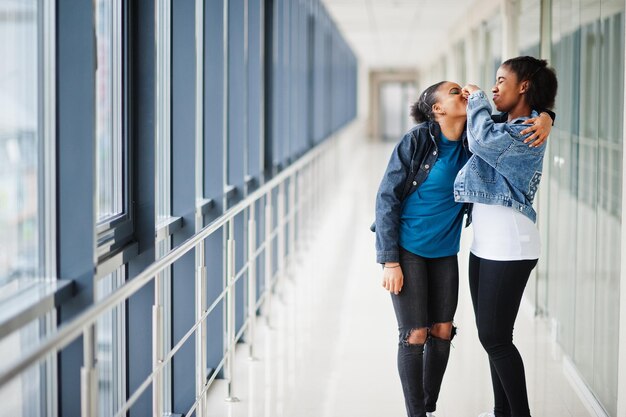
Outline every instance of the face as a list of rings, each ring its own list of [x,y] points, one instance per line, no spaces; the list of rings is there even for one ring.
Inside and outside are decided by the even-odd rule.
[[[506,66],[500,66],[496,75],[496,82],[492,89],[494,103],[498,111],[503,112],[508,112],[516,106],[524,97],[527,87],[527,81],[519,82],[517,75]]]
[[[446,82],[440,86],[437,91],[437,97],[438,101],[433,106],[434,113],[441,116],[454,117],[466,117],[466,109],[467,101],[462,94],[462,88],[459,84],[452,82]]]

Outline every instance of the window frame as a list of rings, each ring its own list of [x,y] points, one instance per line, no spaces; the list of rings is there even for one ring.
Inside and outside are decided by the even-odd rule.
[[[132,148],[130,138],[129,107],[129,27],[128,23],[129,11],[129,5],[127,0],[113,0],[114,14],[112,25],[113,42],[115,46],[113,50],[114,55],[112,60],[115,72],[112,79],[113,102],[111,111],[113,122],[113,128],[114,140],[119,141],[120,147],[119,160],[121,164],[120,170],[113,175],[121,175],[120,182],[122,187],[121,198],[122,212],[98,221],[98,204],[94,204],[94,212],[96,239],[96,260],[98,264],[122,250],[133,240],[134,228],[134,218],[132,178]],[[94,141],[96,141],[96,159],[97,157],[97,140],[96,133],[94,130]],[[97,2],[94,11],[94,23],[96,18],[97,8]],[[96,172],[96,182],[100,181]]]

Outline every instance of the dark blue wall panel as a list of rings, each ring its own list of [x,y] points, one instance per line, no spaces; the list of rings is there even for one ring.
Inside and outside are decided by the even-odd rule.
[[[68,0],[59,0],[57,8],[58,35],[57,42],[57,184],[57,199],[58,277],[75,280],[77,296],[59,309],[58,320],[60,324],[67,322],[93,302],[93,286],[94,258],[93,254],[94,224],[95,144],[95,64],[94,60],[85,57],[96,57],[93,26],[93,3]],[[59,415],[80,415],[80,371],[83,355],[82,338],[66,347],[58,356]]]
[[[261,154],[260,156],[262,135],[261,129],[262,105],[262,87],[263,75],[262,60],[263,48],[262,17],[261,0],[255,0],[248,3],[248,79],[247,120],[247,136],[248,160],[247,173],[259,180],[261,172]]]
[[[174,216],[183,218],[183,228],[173,235],[173,246],[179,245],[195,233],[195,211],[196,201],[195,178],[195,136],[195,101],[196,97],[195,80],[195,0],[177,0],[172,2],[172,195],[172,212]],[[176,345],[195,323],[195,252],[191,251],[175,263],[172,270],[172,345]],[[178,413],[184,413],[195,402],[195,337],[190,337],[173,360],[173,410]]]
[[[245,40],[244,19],[244,0],[229,0],[228,33],[228,132],[227,140],[228,144],[228,184],[237,186],[240,198],[242,195],[245,169],[244,165],[245,139],[244,120],[246,108],[245,103],[245,87],[246,81],[244,45]]]
[[[129,66],[130,78],[128,82],[129,94],[130,142],[132,147],[133,193],[136,222],[135,227],[135,236],[140,245],[140,255],[128,263],[128,280],[132,279],[154,261],[155,207],[154,203],[155,135],[155,95],[154,12],[154,2],[150,0],[137,0],[130,2],[129,26],[130,58]],[[127,363],[132,365],[127,370],[128,392],[133,392],[152,371],[152,355],[145,352],[151,352],[152,326],[147,324],[152,322],[152,307],[154,300],[154,286],[150,284],[143,288],[127,301]],[[130,416],[142,416],[150,414],[152,405],[152,392],[148,389],[131,409]]]
[[[216,0],[205,3],[204,54],[205,73],[204,79],[204,187],[205,197],[213,199],[216,207],[206,217],[205,222],[209,222],[221,214],[223,209],[224,177],[224,145],[223,141],[224,93],[224,0]],[[207,239],[205,244],[207,268],[207,287],[208,299],[212,300],[223,291],[223,252],[224,238],[222,232],[217,232]],[[215,368],[223,356],[223,317],[221,305],[207,318],[207,329],[209,336],[207,340],[207,363],[209,368]]]

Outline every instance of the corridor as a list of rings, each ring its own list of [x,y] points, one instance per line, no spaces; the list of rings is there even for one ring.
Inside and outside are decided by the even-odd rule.
[[[381,417],[405,415],[402,393],[396,369],[396,324],[388,293],[380,286],[381,269],[374,261],[374,234],[367,229],[372,220],[375,193],[392,148],[392,144],[370,143],[360,145],[342,164],[345,173],[334,192],[326,211],[320,214],[319,226],[290,275],[279,280],[268,321],[260,317],[260,327],[253,360],[248,360],[249,344],[239,344],[232,393],[241,401],[234,403],[225,402],[225,381],[217,380],[209,395],[209,416],[214,417]],[[455,340],[436,413],[437,417],[473,417],[493,407],[487,358],[478,341],[467,283],[467,259],[472,227],[463,231],[461,252],[459,256],[461,275],[459,306],[456,317],[459,333]],[[551,338],[548,322],[539,318],[534,320],[531,305],[525,301],[518,317],[514,339],[525,361],[533,417],[585,417],[594,415],[584,407],[570,381],[565,375],[562,354]],[[358,124],[343,134],[359,136]],[[345,142],[358,143],[350,138],[344,138]]]
[[[390,296],[383,288],[381,266],[375,263],[373,223],[376,192],[394,143],[416,123],[410,114],[413,104],[430,114],[445,101],[434,86],[444,80],[477,85],[489,92],[512,57],[534,63],[534,69],[515,75],[527,86],[543,86],[542,65],[554,70],[559,84],[553,103],[545,102],[535,110],[555,110],[547,145],[529,183],[542,247],[539,263],[530,279],[515,328],[515,341],[525,361],[532,417],[626,417],[626,156],[625,151],[626,0],[0,0],[0,233],[0,417],[400,417],[406,415],[396,364],[398,334]],[[461,274],[456,336],[435,417],[476,417],[494,407],[487,358],[478,340],[468,290],[467,264],[472,228],[463,231],[459,260]],[[429,153],[421,166],[428,174],[443,155]],[[452,114],[461,122],[461,105]]]

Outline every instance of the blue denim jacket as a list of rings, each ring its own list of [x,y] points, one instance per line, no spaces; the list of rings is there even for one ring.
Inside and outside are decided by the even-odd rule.
[[[536,213],[532,205],[541,178],[545,144],[532,148],[523,142],[526,137],[519,133],[527,127],[520,123],[528,117],[522,117],[506,123],[496,123],[492,120],[490,103],[483,91],[478,91],[470,95],[467,107],[467,127],[469,148],[473,155],[457,175],[454,188],[455,200],[459,202],[492,204],[510,207],[524,214],[534,222],[536,221]],[[537,112],[532,110],[531,117],[538,117]]]
[[[417,125],[406,133],[399,143],[395,146],[378,191],[376,201],[376,218],[371,230],[376,232],[376,259],[378,263],[393,262],[399,261],[399,248],[398,244],[403,201],[423,183],[437,160],[438,150],[436,139],[441,133],[439,123],[429,121]],[[464,131],[462,140],[465,150],[469,153],[466,135]]]

